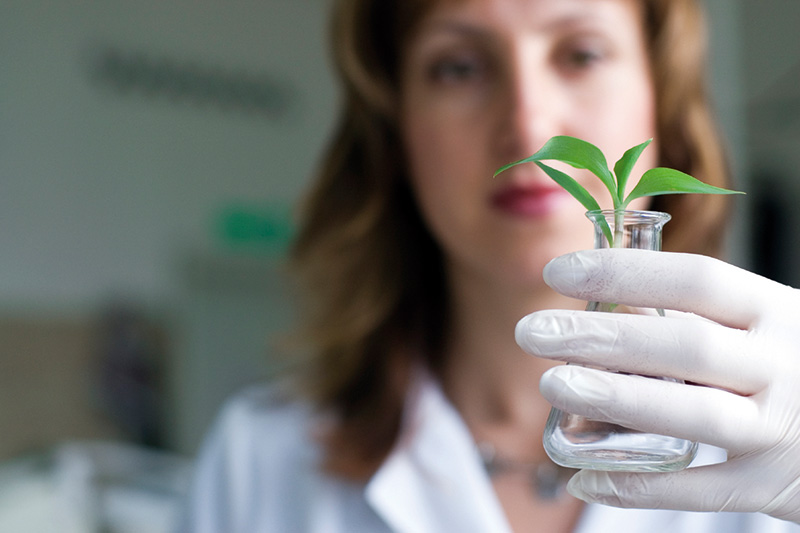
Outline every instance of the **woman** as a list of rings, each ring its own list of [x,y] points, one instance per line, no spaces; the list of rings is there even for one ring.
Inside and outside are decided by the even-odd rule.
[[[310,353],[296,386],[249,389],[229,403],[203,452],[186,529],[193,531],[597,532],[602,531],[797,531],[799,468],[792,439],[799,429],[797,400],[746,406],[741,428],[762,428],[765,439],[739,434],[729,417],[753,397],[784,400],[800,372],[794,360],[754,370],[752,358],[771,352],[790,353],[791,327],[780,324],[748,341],[714,330],[732,356],[722,365],[710,343],[694,342],[715,323],[697,320],[660,320],[680,345],[651,343],[653,356],[637,362],[643,343],[635,328],[649,329],[645,339],[663,338],[663,326],[615,317],[611,326],[576,310],[605,290],[606,300],[696,312],[745,333],[763,307],[748,286],[769,287],[770,301],[793,311],[795,293],[702,256],[675,254],[600,255],[592,253],[559,257],[542,272],[552,257],[591,247],[591,229],[579,205],[530,164],[490,179],[500,165],[534,153],[552,135],[569,134],[597,144],[612,159],[649,137],[655,138],[632,175],[656,164],[678,168],[715,185],[726,185],[724,165],[704,94],[701,22],[693,0],[486,0],[434,1],[339,0],[333,13],[336,62],[345,98],[341,119],[306,207],[293,261],[306,293]],[[630,426],[691,437],[731,448],[733,460],[716,467],[645,477],[580,473],[569,490],[582,498],[621,506],[702,510],[764,511],[760,514],[701,514],[667,511],[631,511],[586,504],[563,491],[561,472],[553,473],[540,441],[550,405],[535,387],[540,378],[546,397],[566,410],[625,421]],[[673,214],[664,242],[666,251],[717,254],[726,200],[713,196],[674,196],[637,204]],[[591,386],[601,380],[636,379],[555,363],[575,359],[642,374],[649,370],[720,388],[685,385],[676,391],[628,382],[612,401]],[[669,412],[663,402],[705,401],[708,390],[724,396],[719,419],[708,408]],[[708,274],[705,292],[686,282],[688,265]],[[594,177],[578,173],[576,178],[599,197],[602,186]],[[638,282],[617,282],[627,268],[642,269]],[[730,321],[728,303],[750,303]],[[722,291],[718,272],[738,282]],[[628,327],[627,336],[593,334]],[[559,342],[559,327],[573,342]],[[776,422],[759,409],[782,415]],[[574,318],[587,328],[569,329]]]

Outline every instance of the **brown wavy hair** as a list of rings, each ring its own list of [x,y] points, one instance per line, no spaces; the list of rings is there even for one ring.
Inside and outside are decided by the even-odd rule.
[[[341,84],[343,99],[338,125],[322,158],[318,177],[302,209],[300,230],[292,251],[292,265],[307,298],[301,312],[306,320],[303,336],[312,350],[304,370],[304,391],[318,407],[335,411],[337,420],[325,437],[328,470],[348,477],[363,479],[374,471],[397,440],[410,373],[416,357],[436,372],[440,368],[442,339],[448,320],[441,252],[421,218],[411,193],[397,117],[401,53],[421,20],[437,2],[422,0],[337,0],[333,6],[332,31],[335,71]],[[660,165],[676,168],[717,186],[728,186],[728,172],[708,100],[705,76],[705,26],[696,0],[641,0],[643,7],[657,103],[657,136]],[[675,195],[655,198],[654,209],[669,211],[674,216],[662,241],[665,250],[718,255],[727,203],[725,196]]]

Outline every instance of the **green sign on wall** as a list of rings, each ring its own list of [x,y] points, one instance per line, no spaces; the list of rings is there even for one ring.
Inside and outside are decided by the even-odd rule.
[[[217,229],[216,233],[221,244],[227,248],[247,253],[264,253],[272,255],[282,255],[286,252],[294,234],[294,227],[291,214],[292,210],[288,205],[272,204],[261,205],[255,204],[236,203],[225,207],[218,213],[216,225]]]

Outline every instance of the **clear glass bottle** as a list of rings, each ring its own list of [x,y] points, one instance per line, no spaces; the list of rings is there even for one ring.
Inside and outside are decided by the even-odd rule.
[[[553,461],[565,467],[638,472],[679,470],[686,467],[696,455],[697,443],[673,437],[645,433],[609,423],[589,419],[553,408],[548,419],[544,434],[544,448]],[[614,237],[614,247],[661,250],[661,229],[671,218],[669,214],[651,211],[622,211],[605,210],[587,212],[587,217],[593,221],[595,229],[595,248],[610,248],[603,226],[603,220]],[[585,309],[589,311],[612,312],[649,312],[616,305],[610,302],[590,302]],[[663,309],[649,310],[663,316]]]

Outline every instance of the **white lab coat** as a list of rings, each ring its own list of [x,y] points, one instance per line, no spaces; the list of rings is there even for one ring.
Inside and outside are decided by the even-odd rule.
[[[366,484],[358,484],[327,476],[317,467],[322,453],[311,434],[322,421],[306,404],[287,400],[276,385],[267,385],[248,389],[228,402],[201,452],[181,533],[505,533],[511,531],[464,422],[433,380],[421,375],[409,396],[401,439],[382,466]],[[759,514],[707,513],[618,509],[599,505],[588,505],[574,533],[800,533],[800,526]]]

